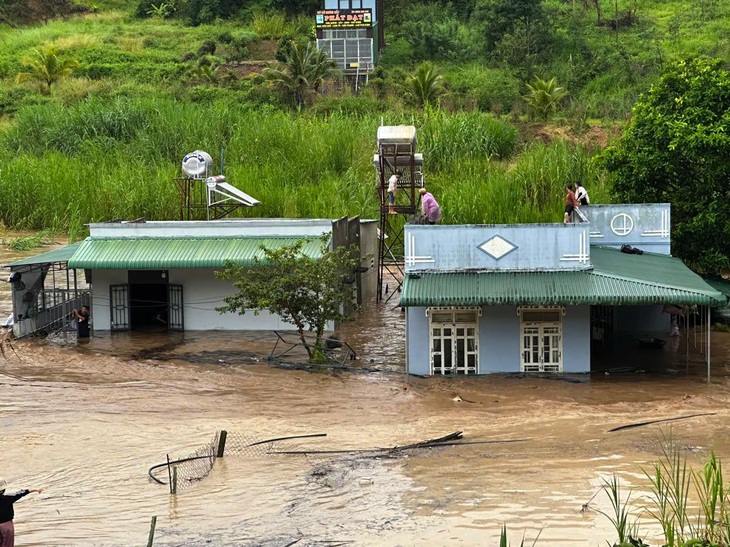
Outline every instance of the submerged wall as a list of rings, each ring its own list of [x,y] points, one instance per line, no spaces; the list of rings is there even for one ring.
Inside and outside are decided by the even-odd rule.
[[[517,306],[484,306],[479,321],[479,374],[500,373],[518,373],[521,369],[521,332],[520,319]],[[567,306],[562,320],[563,356],[563,372],[568,373],[590,372],[590,306]],[[407,362],[408,372],[412,374],[430,375],[429,319],[425,307],[410,307],[406,309]]]
[[[234,293],[231,282],[215,278],[214,269],[186,269],[184,270],[169,270],[168,277],[169,283],[183,285],[183,309],[185,330],[295,330],[295,326],[284,321],[278,316],[263,311],[257,316],[252,311],[242,315],[233,313],[221,314],[217,312],[216,308],[224,305],[223,298]],[[128,283],[128,270],[95,270],[93,274],[92,295],[92,325],[95,330],[111,330],[110,295],[110,285]],[[334,326],[331,322],[326,330],[333,330]]]

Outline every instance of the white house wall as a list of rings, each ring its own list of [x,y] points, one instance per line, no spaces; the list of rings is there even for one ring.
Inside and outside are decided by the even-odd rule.
[[[230,281],[215,278],[214,269],[169,270],[169,283],[183,285],[183,302],[185,330],[291,330],[295,326],[283,322],[279,317],[263,311],[257,316],[251,311],[241,316],[235,313],[219,314],[215,308],[223,305],[223,297],[234,294],[234,289]]]
[[[185,330],[191,331],[198,330],[295,330],[294,325],[283,321],[280,317],[263,311],[257,316],[252,311],[242,315],[234,314],[219,314],[215,308],[223,305],[223,298],[235,292],[231,282],[215,278],[214,269],[181,269],[169,271],[169,283],[183,285],[184,323]],[[128,270],[94,270],[92,289],[92,321],[95,330],[110,330],[110,285],[128,283]],[[327,330],[334,330],[334,323],[328,323]]]
[[[103,331],[110,330],[110,285],[123,284],[127,284],[128,280],[128,275],[126,270],[115,270],[94,270],[92,274],[91,295],[91,317],[93,329]]]

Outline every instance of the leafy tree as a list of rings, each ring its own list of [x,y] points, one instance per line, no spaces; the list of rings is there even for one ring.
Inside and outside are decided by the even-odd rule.
[[[293,42],[285,61],[274,68],[267,68],[262,73],[268,82],[275,88],[290,98],[298,108],[303,108],[308,98],[319,93],[320,88],[325,80],[333,77],[337,73],[334,61],[328,58],[324,52],[318,50],[314,44],[310,42],[304,47]]]
[[[20,72],[15,79],[19,83],[24,81],[33,80],[38,82],[41,87],[42,94],[50,94],[52,85],[62,78],[70,75],[74,68],[78,67],[79,63],[73,59],[63,59],[59,57],[59,51],[54,46],[47,46],[35,51],[35,55],[22,60],[23,66],[28,69],[26,72]]]
[[[439,97],[443,92],[443,77],[436,68],[429,63],[423,63],[416,69],[415,73],[406,80],[405,87],[407,96],[411,102],[417,106],[422,107],[431,104],[435,104]]]
[[[483,25],[487,50],[491,52],[506,34],[514,34],[516,29],[520,26],[524,28],[533,27],[547,27],[547,17],[543,9],[542,0],[479,0],[472,18]]]
[[[560,101],[567,95],[567,90],[557,85],[556,77],[549,80],[544,80],[536,77],[532,85],[527,84],[529,92],[524,98],[532,115],[546,121],[552,112],[555,112]]]
[[[686,260],[695,267],[706,272],[717,272],[728,269],[730,252],[730,73],[722,67],[722,60],[691,59],[677,62],[667,69],[658,83],[642,96],[634,108],[632,120],[618,143],[604,151],[604,163],[614,182],[613,190],[619,202],[670,202],[672,206],[672,241],[674,254]]]
[[[215,273],[219,278],[231,280],[238,293],[225,298],[225,306],[217,309],[220,313],[233,312],[244,314],[251,309],[256,316],[262,309],[277,315],[295,326],[311,360],[318,361],[322,359],[323,333],[328,322],[348,319],[341,310],[354,305],[353,274],[358,265],[358,260],[351,257],[352,248],[342,247],[333,250],[328,247],[327,240],[322,238],[322,257],[318,259],[308,257],[302,251],[302,242],[272,250],[262,245],[263,258],[256,257],[254,267],[243,267],[234,263],[228,263],[224,271]],[[313,348],[305,337],[306,331],[312,331],[316,334]]]
[[[299,14],[303,13],[309,15],[314,15],[315,12],[323,7],[324,3],[320,0],[273,0],[272,8],[284,10],[291,15]]]

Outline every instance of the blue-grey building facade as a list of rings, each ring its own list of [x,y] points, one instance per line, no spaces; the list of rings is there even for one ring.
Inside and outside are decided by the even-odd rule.
[[[405,277],[401,302],[406,314],[407,364],[409,373],[423,375],[483,374],[513,372],[590,372],[593,352],[609,336],[622,332],[668,332],[670,328],[670,314],[664,313],[665,305],[719,302],[721,297],[677,259],[671,258],[670,204],[584,206],[584,215],[590,222],[567,224],[405,226]],[[645,254],[631,254],[618,250],[625,245],[640,249]]]

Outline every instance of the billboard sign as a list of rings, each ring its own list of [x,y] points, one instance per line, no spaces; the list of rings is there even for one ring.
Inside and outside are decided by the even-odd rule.
[[[321,10],[316,13],[316,29],[366,28],[372,27],[372,11],[369,9],[353,9],[351,10]]]

